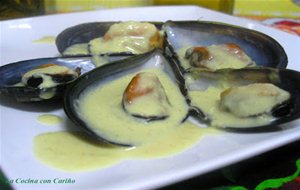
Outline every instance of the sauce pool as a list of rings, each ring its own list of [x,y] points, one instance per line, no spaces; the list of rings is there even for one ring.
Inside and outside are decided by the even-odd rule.
[[[39,115],[37,119],[39,123],[43,124],[44,125],[55,125],[59,124],[63,122],[63,118],[62,118],[59,116],[58,116],[51,114],[41,114],[43,115]]]
[[[35,137],[34,142],[34,154],[39,160],[47,165],[61,170],[77,172],[91,170],[108,167],[116,164],[122,161],[130,159],[147,159],[158,158],[173,155],[181,152],[196,144],[204,135],[216,133],[215,129],[207,128],[200,128],[189,122],[182,123],[182,125],[166,135],[161,136],[151,143],[146,145],[129,148],[105,144],[93,140],[84,133],[78,132],[55,132],[42,134]]]

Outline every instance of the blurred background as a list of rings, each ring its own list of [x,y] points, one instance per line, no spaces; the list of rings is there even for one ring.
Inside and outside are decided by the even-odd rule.
[[[244,16],[265,17],[276,17],[295,18],[300,19],[300,0],[0,0],[0,20],[24,17],[51,14],[71,12],[87,11],[92,10],[107,9],[125,7],[156,6],[171,5],[196,5],[231,14]]]
[[[117,8],[132,7],[159,6],[188,5],[195,5],[233,15],[258,20],[264,24],[273,26],[287,32],[300,36],[300,0],[0,0],[0,21],[4,20],[27,17],[65,13]]]

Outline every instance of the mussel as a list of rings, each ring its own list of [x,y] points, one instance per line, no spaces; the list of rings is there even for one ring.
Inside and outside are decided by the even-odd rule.
[[[213,45],[205,47],[191,47],[186,50],[184,58],[188,65],[188,67],[191,67],[207,69],[214,71],[219,69],[230,68],[239,68],[255,66],[255,62],[237,45],[232,43],[224,44]]]
[[[67,29],[60,33],[56,39],[57,48],[62,55],[66,56],[71,48],[79,48],[79,52],[69,54],[75,57],[46,58],[19,62],[2,66],[0,70],[0,93],[6,95],[14,97],[19,101],[39,101],[62,97],[64,94],[64,109],[67,115],[74,123],[93,137],[105,142],[123,146],[134,146],[142,144],[141,137],[144,141],[154,136],[166,133],[186,120],[195,118],[206,125],[218,127],[223,129],[246,130],[262,128],[269,128],[291,121],[300,117],[300,74],[296,71],[281,69],[287,67],[287,57],[282,47],[272,38],[259,32],[244,28],[222,23],[199,21],[169,21],[165,23],[153,23],[154,25],[142,22],[148,32],[148,26],[152,28],[147,43],[148,48],[130,52],[126,50],[117,48],[116,52],[109,48],[104,54],[97,50],[97,45],[103,41],[125,36],[133,32],[126,29],[126,23],[118,22],[100,22],[81,24]],[[278,93],[270,107],[249,111],[239,111],[243,115],[237,115],[235,109],[244,110],[231,102],[238,102],[232,94],[242,94],[237,98],[243,98],[244,87],[260,94],[264,93],[261,89],[270,88],[273,93],[265,93],[270,96]],[[210,67],[211,60],[216,58],[215,52],[222,54],[237,56],[229,59],[243,60],[242,64],[234,69],[225,67]],[[197,103],[198,99],[217,104],[217,109],[230,117],[238,117],[238,123],[227,122],[220,124],[218,118],[207,110],[202,103]],[[47,71],[41,74],[36,74],[37,70],[47,70],[49,66],[57,67],[64,72],[58,73]],[[215,94],[198,94],[207,90],[215,90]],[[42,83],[49,78],[53,81],[51,85]],[[132,35],[140,35],[134,31]],[[245,119],[251,121],[244,124]]]
[[[281,68],[285,68],[287,64],[287,57],[281,45],[272,38],[260,32],[236,26],[223,23],[203,21],[167,21],[166,23],[150,22],[154,26],[160,31],[161,35],[155,32],[148,44],[152,44],[150,50],[156,47],[164,48],[168,56],[176,60],[184,69],[192,67],[184,57],[185,52],[187,48],[205,48],[216,45],[227,44],[233,44],[238,47],[258,66],[263,66]],[[56,41],[57,48],[62,55],[69,54],[68,49],[77,49],[77,54],[98,54],[97,52],[100,47],[96,47],[101,43],[98,39],[101,38],[106,39],[110,39],[110,36],[118,35],[123,32],[122,25],[126,26],[126,24],[132,22],[95,22],[91,23],[80,24],[66,29],[57,36]],[[131,55],[139,52],[131,51],[135,47],[131,47],[125,51]],[[124,50],[119,50],[117,47],[115,52],[108,49],[106,53],[123,52]],[[122,28],[117,30],[110,29],[117,25]],[[124,40],[120,39],[116,44],[122,44]],[[134,22],[136,23],[147,24],[146,22]],[[143,54],[146,50],[142,51]],[[133,26],[129,28],[134,28]]]
[[[125,52],[129,54],[138,54],[147,52],[157,47],[162,47],[163,41],[163,36],[160,30],[162,23],[137,22],[133,21],[126,22],[97,22],[80,24],[66,29],[59,34],[56,39],[56,45],[59,52],[63,55],[86,54],[96,55],[102,53],[114,54],[115,53]]]
[[[65,58],[61,57],[57,57],[55,58],[45,58],[22,61],[5,65],[0,68],[0,94],[10,97],[14,98],[20,102],[36,101],[40,101],[52,99],[61,98],[65,88],[67,84],[78,78],[79,75],[84,73],[96,67],[91,61],[90,57]]]
[[[209,126],[227,130],[246,131],[273,130],[275,126],[292,121],[300,117],[300,73],[292,70],[263,67],[254,67],[239,69],[223,69],[214,71],[199,69],[188,69],[183,76],[178,65],[162,55],[160,49],[112,63],[95,69],[81,76],[69,86],[64,99],[64,109],[69,118],[79,127],[98,140],[122,146],[135,146],[141,144],[140,140],[134,138],[135,130],[150,129],[151,133],[142,133],[136,136],[145,139],[157,132],[156,124],[160,125],[159,133],[164,133],[163,122],[172,117],[170,110],[174,111],[180,115],[172,125],[177,126],[186,120],[197,120]],[[272,102],[265,107],[243,111],[242,115],[236,114],[234,109],[238,108],[230,103],[235,102],[242,104],[246,102],[238,99],[246,99],[251,104],[256,101],[263,102],[265,97],[259,100],[261,95],[268,96],[266,102]],[[167,77],[176,86],[168,87],[162,76],[161,72],[165,73]],[[137,103],[137,107],[132,108],[126,104],[141,97]],[[231,91],[239,95],[236,91],[242,91],[241,95],[236,99],[230,96]],[[210,109],[215,109],[221,115],[215,115]],[[170,93],[172,89],[177,89],[176,93]],[[243,94],[250,94],[244,98]],[[173,99],[180,99],[179,103]],[[148,107],[152,107],[149,112]]]
[[[264,68],[252,67],[254,68],[232,69],[224,69],[216,71],[211,71],[200,69],[190,69],[185,76],[189,96],[191,100],[191,105],[195,110],[191,112],[193,116],[208,124],[219,128],[243,131],[264,130],[272,130],[272,127],[294,120],[300,117],[300,73],[296,71],[286,69]],[[204,100],[203,97],[210,97]]]
[[[13,98],[20,102],[24,102],[43,101],[53,99],[61,99],[67,85],[83,74],[97,67],[111,62],[128,58],[131,55],[123,54],[117,54],[113,55],[97,55],[96,57],[86,56],[71,56],[47,58],[42,58],[22,61],[8,64],[0,67],[0,94]]]
[[[192,67],[204,67],[208,63],[203,64],[199,61],[194,61],[200,59],[213,59],[213,56],[209,56],[209,52],[212,48],[214,52],[219,52],[223,55],[226,51],[221,51],[218,49],[231,46],[227,53],[227,55],[232,56],[229,54],[235,54],[239,57],[241,57],[241,52],[250,57],[250,60],[246,59],[245,66],[254,66],[253,62],[258,66],[281,68],[285,68],[287,65],[287,56],[281,45],[272,38],[260,32],[241,27],[218,22],[198,21],[168,21],[162,27],[166,34],[166,51],[168,55],[181,65],[183,71]],[[221,60],[221,69],[228,68],[232,68],[232,63],[226,62],[224,66],[224,60],[229,56],[223,57],[217,59]],[[213,70],[216,70],[217,66],[213,66]],[[242,68],[239,64],[236,68]],[[192,54],[195,57],[191,57]]]
[[[183,93],[184,86],[183,79],[176,65],[165,58],[159,49],[150,52],[102,66],[87,73],[78,78],[68,89],[65,95],[64,102],[64,109],[69,118],[78,126],[97,139],[110,143],[126,146],[132,146],[139,145],[148,139],[165,133],[169,130],[177,126],[186,119],[188,112],[188,102]],[[135,105],[128,105],[134,101]]]
[[[290,101],[291,96],[290,93],[278,87],[271,83],[255,83],[236,87],[230,87],[221,92],[220,97],[220,102],[219,109],[232,114],[240,118],[245,118],[261,116],[265,114],[273,114],[278,107],[286,104],[286,102]]]
[[[169,113],[171,108],[172,108],[165,90],[158,77],[154,73],[150,72],[140,72],[134,76],[126,88],[123,94],[122,102],[122,106],[124,110],[132,116],[145,119],[148,121],[159,120],[163,120],[169,117]],[[145,108],[146,102],[151,102],[151,104]]]

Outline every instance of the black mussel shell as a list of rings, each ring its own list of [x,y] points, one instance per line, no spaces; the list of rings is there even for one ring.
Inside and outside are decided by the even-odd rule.
[[[51,63],[68,67],[72,70],[76,70],[82,74],[95,68],[92,62],[90,57],[56,57],[54,58],[45,58],[22,61],[5,65],[0,68],[0,94],[13,98],[20,102],[43,101],[45,100],[61,98],[65,90],[66,85],[73,81],[77,77],[73,76],[53,76],[56,81],[60,82],[57,86],[46,88],[40,88],[36,87],[40,81],[41,82],[39,78],[33,78],[29,80],[29,85],[25,86],[20,86],[14,85],[21,82],[22,75],[31,70],[37,67],[42,65]]]
[[[91,86],[95,84],[104,84],[110,81],[126,75],[140,71],[144,69],[151,68],[157,68],[161,69],[166,72],[171,79],[175,81],[181,88],[185,88],[184,87],[183,79],[178,69],[174,63],[167,61],[160,50],[157,49],[150,52],[143,54],[131,57],[127,59],[119,61],[114,62],[108,65],[103,66],[95,69],[83,75],[76,80],[73,84],[69,86],[65,94],[64,99],[64,109],[67,115],[74,124],[79,127],[86,132],[96,139],[105,142],[118,145],[125,146],[132,146],[132,144],[121,142],[117,142],[111,139],[107,139],[102,135],[95,132],[95,130],[88,126],[84,120],[80,116],[76,108],[76,104],[81,94]],[[151,60],[155,59],[155,61]]]
[[[75,80],[78,76],[77,75],[67,74],[61,75],[59,74],[51,75],[52,80],[58,83],[58,85],[54,87],[44,88],[40,88],[36,87],[44,80],[40,77],[33,77],[29,78],[26,86],[16,86],[15,84],[21,82],[22,75],[31,70],[39,66],[50,63],[65,66],[78,73],[81,75],[95,68],[97,64],[97,59],[99,56],[99,60],[105,61],[105,65],[115,61],[125,59],[131,56],[133,56],[121,53],[117,53],[113,55],[97,55],[97,57],[85,56],[66,56],[62,57],[42,58],[22,61],[9,64],[0,67],[0,94],[2,94],[13,98],[20,102],[24,102],[43,101],[51,99],[61,99],[65,90],[66,85]]]
[[[236,69],[226,69],[218,70],[214,72],[205,70],[197,69],[190,69],[187,74],[193,77],[194,81],[187,84],[187,90],[203,90],[211,86],[216,86],[221,85],[225,82],[233,86],[238,86],[250,84],[255,83],[271,83],[280,88],[284,90],[289,92],[291,96],[289,100],[273,108],[272,113],[274,119],[269,123],[265,125],[244,127],[224,126],[223,129],[234,131],[259,131],[272,130],[279,125],[287,123],[300,118],[300,72],[292,70],[286,69],[267,68],[257,67],[252,68]],[[203,112],[198,113],[196,112],[202,108],[195,108],[192,116],[204,122],[209,124],[210,122],[209,116],[205,115],[203,117]]]
[[[56,40],[56,44],[58,51],[62,54],[66,49],[72,45],[82,43],[87,43],[93,39],[101,37],[103,37],[110,27],[112,25],[120,22],[93,22],[89,23],[85,23],[73,26],[68,28],[64,30],[57,36]],[[149,22],[155,25],[160,31],[162,24],[162,23],[158,22]],[[129,53],[127,54],[131,54],[133,53]]]
[[[177,51],[181,48],[186,47],[205,46],[233,43],[237,45],[259,66],[278,68],[286,68],[288,61],[286,53],[280,44],[275,40],[269,36],[260,32],[253,30],[241,27],[218,22],[202,21],[168,21],[163,26],[163,30],[165,31],[167,40],[167,51],[169,56],[179,62]]]

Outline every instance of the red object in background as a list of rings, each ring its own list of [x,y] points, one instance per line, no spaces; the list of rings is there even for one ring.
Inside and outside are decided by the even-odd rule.
[[[272,24],[271,25],[271,26],[282,30],[287,32],[295,34],[300,36],[300,24],[299,22],[295,22],[287,20],[283,20],[283,21],[276,22]]]
[[[289,182],[283,185],[282,187],[273,189],[271,190],[300,190],[300,181],[295,180],[290,182]],[[300,177],[296,178],[297,179]]]
[[[295,181],[299,182],[300,184],[300,176],[296,178]]]

